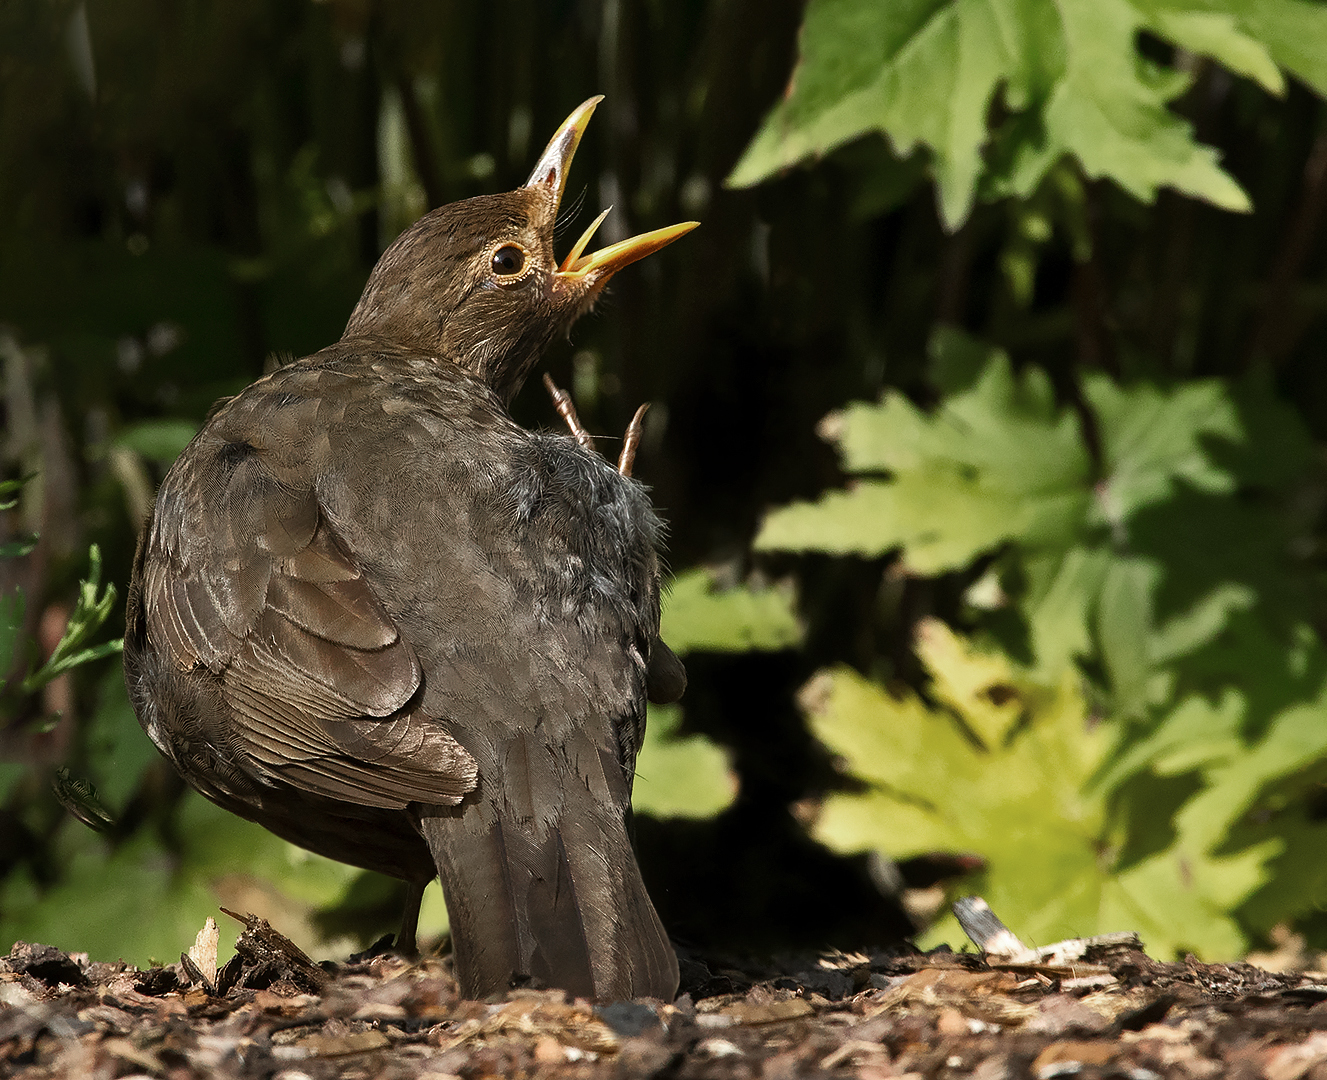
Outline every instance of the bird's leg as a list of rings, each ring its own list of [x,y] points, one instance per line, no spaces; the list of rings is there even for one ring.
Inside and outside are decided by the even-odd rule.
[[[590,451],[595,450],[593,438],[580,422],[570,395],[558,387],[549,374],[545,373],[542,379],[557,411],[567,424],[572,435],[581,446]],[[630,478],[643,430],[643,418],[649,408],[649,402],[642,404],[635,413],[623,437],[623,443],[617,464],[620,475]]]
[[[588,450],[594,451],[593,438],[580,422],[570,395],[558,387],[549,374],[545,372],[543,381],[557,411],[567,424],[572,435],[581,446]]]
[[[401,923],[395,942],[395,951],[404,955],[411,956],[417,955],[417,927],[423,893],[428,883],[427,881],[412,880],[406,883],[407,888]]]
[[[617,465],[618,472],[624,477],[631,477],[636,454],[642,434],[644,416],[649,408],[650,403],[646,402],[638,407],[624,435],[623,442]]]

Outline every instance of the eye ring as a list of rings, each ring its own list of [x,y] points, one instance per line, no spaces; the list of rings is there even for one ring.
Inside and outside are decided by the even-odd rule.
[[[491,260],[491,268],[493,273],[500,278],[514,278],[522,274],[526,268],[528,261],[528,255],[524,248],[519,245],[509,243],[501,246],[493,254]]]

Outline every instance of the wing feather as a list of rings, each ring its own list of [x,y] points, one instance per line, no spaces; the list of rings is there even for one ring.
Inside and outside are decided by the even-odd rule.
[[[476,785],[476,762],[439,723],[409,707],[423,679],[418,659],[360,569],[337,540],[308,481],[299,486],[290,469],[269,468],[261,449],[217,437],[194,447],[190,469],[168,476],[154,524],[144,584],[148,634],[184,669],[205,667],[217,675],[234,720],[227,737],[264,774],[285,780],[309,792],[368,806],[403,808],[408,802],[455,803]]]

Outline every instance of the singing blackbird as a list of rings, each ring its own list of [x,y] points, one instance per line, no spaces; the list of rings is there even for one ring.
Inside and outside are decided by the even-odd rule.
[[[129,591],[124,663],[129,692],[143,729],[190,783],[211,800],[308,849],[411,882],[410,937],[422,885],[440,874],[450,918],[456,971],[464,995],[481,998],[530,981],[605,1000],[676,993],[677,960],[641,879],[629,836],[630,796],[648,698],[672,700],[686,683],[681,665],[658,638],[660,523],[642,486],[567,435],[524,430],[506,409],[545,346],[590,308],[610,275],[695,227],[687,222],[583,255],[598,220],[559,264],[554,255],[554,225],[572,156],[599,98],[579,107],[555,135],[523,188],[436,208],[406,230],[378,260],[340,342],[277,370],[222,404],[168,472],[140,541]]]

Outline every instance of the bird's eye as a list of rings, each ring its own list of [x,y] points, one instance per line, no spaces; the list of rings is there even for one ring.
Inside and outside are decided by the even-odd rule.
[[[514,245],[506,245],[497,250],[494,254],[492,260],[492,268],[495,274],[502,276],[509,276],[518,274],[525,268],[526,254],[522,248]]]

